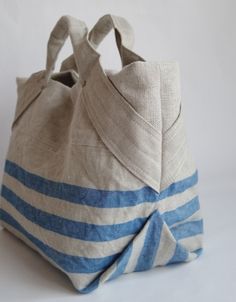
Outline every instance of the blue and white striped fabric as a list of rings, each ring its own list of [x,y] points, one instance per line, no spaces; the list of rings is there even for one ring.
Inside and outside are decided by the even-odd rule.
[[[120,72],[104,72],[100,65],[99,56],[86,37],[79,45],[79,53],[83,59],[78,65],[80,75],[84,81],[76,82],[72,88],[62,83],[56,75],[49,77],[53,63],[49,61],[58,54],[59,41],[63,44],[66,35],[61,31],[64,25],[67,31],[75,28],[72,17],[63,17],[56,26],[49,41],[47,70],[34,74],[25,82],[18,84],[18,99],[4,171],[1,192],[0,219],[2,226],[21,239],[69,277],[77,290],[82,293],[87,293],[97,288],[100,284],[126,273],[148,270],[154,267],[190,261],[198,257],[202,250],[203,224],[197,192],[198,173],[187,146],[179,93],[179,82],[178,65],[174,63],[149,63],[129,52],[137,60],[125,66]],[[98,36],[103,31],[95,29],[105,22],[113,20],[113,26],[121,32],[128,26],[122,18],[105,16],[98,22],[89,37],[95,41],[103,40]],[[127,37],[121,41],[127,44]]]
[[[0,216],[3,226],[5,226],[35,249],[56,266],[68,274],[78,289],[82,292],[88,292],[106,280],[114,278],[124,273],[147,270],[158,265],[164,265],[191,260],[197,257],[201,251],[201,243],[203,227],[199,209],[199,202],[195,188],[197,181],[197,172],[187,178],[172,184],[166,189],[158,193],[148,187],[137,190],[127,191],[111,191],[90,189],[49,180],[27,171],[15,163],[7,160],[5,166],[4,180],[1,193],[2,197]],[[91,217],[90,223],[83,221],[83,217]],[[145,216],[136,217],[138,212],[146,212]],[[112,223],[115,218],[121,223]],[[84,216],[87,211],[90,215]],[[77,280],[81,283],[78,287]],[[87,284],[90,279],[94,280]],[[114,217],[114,212],[118,218]],[[97,224],[93,223],[97,219]],[[67,211],[71,206],[71,210]]]

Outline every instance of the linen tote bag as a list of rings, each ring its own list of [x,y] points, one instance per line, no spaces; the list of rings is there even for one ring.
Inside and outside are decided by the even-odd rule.
[[[198,180],[197,171],[186,142],[181,105],[178,64],[174,62],[148,62],[132,51],[133,41],[133,32],[129,24],[122,17],[106,15],[100,19],[89,33],[84,23],[68,16],[63,16],[57,23],[50,36],[48,44],[46,69],[33,74],[26,80],[18,82],[18,97],[2,183],[0,217],[2,226],[21,239],[69,277],[76,289],[82,293],[90,292],[106,281],[111,280],[125,273],[148,270],[154,267],[193,260],[199,255],[202,249],[203,226],[196,186]],[[104,70],[101,65],[97,46],[113,27],[115,31],[116,39],[122,63],[122,69],[118,71]],[[68,35],[71,37],[74,53],[63,63],[61,73],[52,73],[58,54]]]

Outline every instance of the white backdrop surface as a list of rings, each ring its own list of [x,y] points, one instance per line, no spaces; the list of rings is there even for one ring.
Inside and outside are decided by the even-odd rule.
[[[203,255],[196,261],[189,264],[154,269],[149,272],[128,275],[106,284],[98,290],[86,296],[78,295],[73,289],[66,277],[50,266],[37,255],[5,231],[0,231],[0,301],[90,301],[174,301],[219,301],[232,302],[236,301],[235,276],[236,272],[235,241],[236,221],[235,217],[236,205],[236,141],[235,137],[236,95],[235,89],[236,53],[236,2],[232,0],[121,0],[117,1],[107,0],[0,0],[0,163],[0,170],[2,174],[16,101],[16,92],[15,77],[20,76],[28,76],[32,73],[45,68],[46,46],[50,31],[60,16],[68,14],[84,20],[90,28],[103,14],[110,13],[123,16],[132,24],[136,34],[135,51],[148,60],[177,60],[180,64],[183,107],[189,142],[198,167],[200,180],[199,185],[201,203],[205,220],[205,247]],[[104,67],[112,69],[121,67],[113,36],[111,33],[99,49]],[[72,52],[72,47],[68,42],[59,57],[60,61]]]

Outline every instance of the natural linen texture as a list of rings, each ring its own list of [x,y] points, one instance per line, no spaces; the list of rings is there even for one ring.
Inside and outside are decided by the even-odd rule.
[[[147,62],[131,50],[133,45],[133,32],[129,24],[121,17],[106,15],[100,19],[89,33],[84,23],[68,16],[63,16],[57,23],[52,32],[48,43],[46,70],[32,74],[29,79],[18,79],[18,98],[2,183],[0,217],[2,226],[21,239],[69,277],[77,290],[82,293],[88,293],[106,281],[117,277],[124,273],[147,270],[154,267],[193,260],[199,255],[202,249],[203,224],[196,187],[198,176],[186,142],[181,105],[178,64],[174,62]],[[96,49],[105,36],[112,28],[115,29],[116,40],[122,62],[122,69],[118,71],[103,70],[100,61],[100,56]],[[71,39],[74,51],[73,55],[64,61],[60,72],[53,73],[58,54],[68,35]]]

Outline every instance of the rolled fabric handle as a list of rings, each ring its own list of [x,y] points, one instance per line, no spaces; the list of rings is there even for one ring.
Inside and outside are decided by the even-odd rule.
[[[67,15],[68,16],[62,16],[58,21],[52,31],[49,38],[47,48],[47,57],[45,75],[44,77],[46,86],[55,67],[55,65],[58,55],[68,36],[70,37],[72,43],[74,56],[77,58],[76,46],[78,45],[83,38],[88,32],[86,24],[82,21],[75,18]]]
[[[134,32],[130,24],[123,18],[115,15],[107,14],[100,18],[91,30],[88,35],[88,39],[92,46],[96,49],[108,33],[113,29],[115,30],[116,41],[117,45],[121,58],[123,67],[124,66],[135,60],[143,59],[134,53],[132,51],[134,43]],[[65,59],[62,63],[61,67],[61,71],[66,71],[64,70],[72,69],[76,70],[77,66],[73,54]]]
[[[131,50],[133,48],[134,42],[134,33],[132,28],[130,24],[124,18],[117,16],[109,14],[107,14],[100,18],[92,29],[89,34],[89,39],[92,44],[95,48],[99,45],[108,33],[113,29],[117,32],[116,36],[116,40],[118,48],[120,49],[124,47]],[[117,34],[120,34],[118,38]]]

